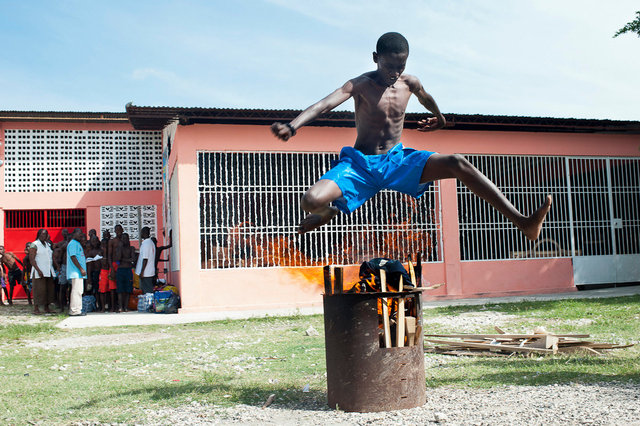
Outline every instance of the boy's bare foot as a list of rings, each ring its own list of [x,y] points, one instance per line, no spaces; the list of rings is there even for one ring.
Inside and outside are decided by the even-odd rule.
[[[550,209],[552,203],[552,199],[551,195],[547,195],[547,197],[543,205],[542,205],[530,216],[524,219],[522,223],[519,227],[521,230],[529,240],[536,240],[540,234],[542,227],[542,225]]]
[[[328,206],[321,211],[317,213],[309,213],[300,223],[298,227],[298,233],[303,234],[319,227],[327,223],[337,215],[339,211],[334,207]]]

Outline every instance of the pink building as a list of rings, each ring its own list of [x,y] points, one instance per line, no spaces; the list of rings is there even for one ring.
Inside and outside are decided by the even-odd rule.
[[[298,204],[301,194],[326,171],[342,146],[351,145],[356,137],[352,112],[328,113],[286,144],[272,137],[268,126],[274,121],[290,121],[299,111],[139,107],[128,105],[126,114],[72,113],[0,113],[0,160],[5,161],[0,178],[1,227],[5,243],[12,230],[8,221],[16,211],[84,209],[87,228],[101,228],[118,220],[118,212],[127,216],[132,227],[154,216],[157,236],[172,229],[174,245],[170,252],[169,280],[180,287],[183,312],[218,310],[320,306],[322,289],[321,266],[328,263],[346,265],[345,283],[354,282],[360,262],[375,257],[403,258],[419,250],[423,255],[423,283],[447,283],[426,295],[433,298],[515,295],[576,290],[577,285],[640,282],[640,122],[517,117],[446,115],[451,124],[442,131],[426,134],[415,131],[415,122],[424,115],[408,114],[403,139],[404,146],[465,155],[506,193],[519,209],[530,212],[550,193],[555,201],[540,239],[532,244],[486,204],[452,180],[439,182],[418,200],[385,190],[352,215],[340,215],[329,225],[301,237],[294,232],[302,214]],[[71,132],[70,152],[84,153],[82,159],[55,157],[57,162],[49,165],[53,151],[43,151],[57,132]]]
[[[22,259],[26,242],[35,241],[37,229],[47,228],[54,242],[61,240],[61,230],[79,227],[86,231],[96,229],[99,237],[106,228],[112,232],[116,223],[120,223],[129,234],[133,245],[137,246],[140,226],[150,226],[162,242],[162,147],[160,131],[139,131],[133,128],[124,113],[30,112],[0,111],[0,160],[4,162],[0,168],[0,242]],[[15,295],[20,298],[25,295],[18,285]]]

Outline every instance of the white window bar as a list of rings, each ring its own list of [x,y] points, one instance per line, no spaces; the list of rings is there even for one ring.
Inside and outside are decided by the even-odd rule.
[[[562,201],[567,199],[567,190],[564,159],[560,157],[542,156],[472,155],[466,155],[467,159],[490,179],[518,209],[525,214],[530,214],[543,203],[547,194],[551,194],[554,200],[539,239],[534,242],[528,241],[517,228],[486,202],[467,189],[461,182],[457,183],[459,207],[459,219],[461,260],[466,261],[489,260],[502,260],[520,258],[566,257],[571,255],[570,233],[567,221],[568,215],[568,203]]]
[[[337,157],[336,153],[244,152],[206,152],[198,152],[200,208],[201,263],[203,269],[291,266],[313,266],[327,264],[358,264],[373,257],[384,257],[400,259],[420,251],[424,261],[441,261],[441,234],[438,185],[431,186],[419,200],[391,191],[383,191],[351,215],[339,214],[333,221],[321,228],[302,235],[297,234],[297,226],[304,216],[299,202],[305,191],[319,179]]]
[[[518,209],[527,214],[539,206],[547,194],[552,194],[554,202],[539,239],[535,242],[530,242],[503,217],[458,182],[458,188],[461,253],[462,260],[503,260],[513,258],[533,258],[627,254],[640,254],[640,159],[606,157],[602,158],[537,156],[470,155],[466,157],[496,184]]]

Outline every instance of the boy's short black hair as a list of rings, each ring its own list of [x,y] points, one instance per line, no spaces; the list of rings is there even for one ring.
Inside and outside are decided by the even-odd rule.
[[[391,53],[409,53],[409,47],[408,42],[405,37],[400,34],[396,32],[389,32],[382,35],[378,40],[376,46],[376,51],[378,54]]]

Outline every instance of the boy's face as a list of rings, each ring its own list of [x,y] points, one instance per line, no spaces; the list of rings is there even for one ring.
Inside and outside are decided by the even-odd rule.
[[[389,86],[393,85],[404,71],[408,57],[408,52],[396,53],[390,53],[378,54],[374,51],[373,56],[374,61],[378,66],[378,73],[382,81]]]

